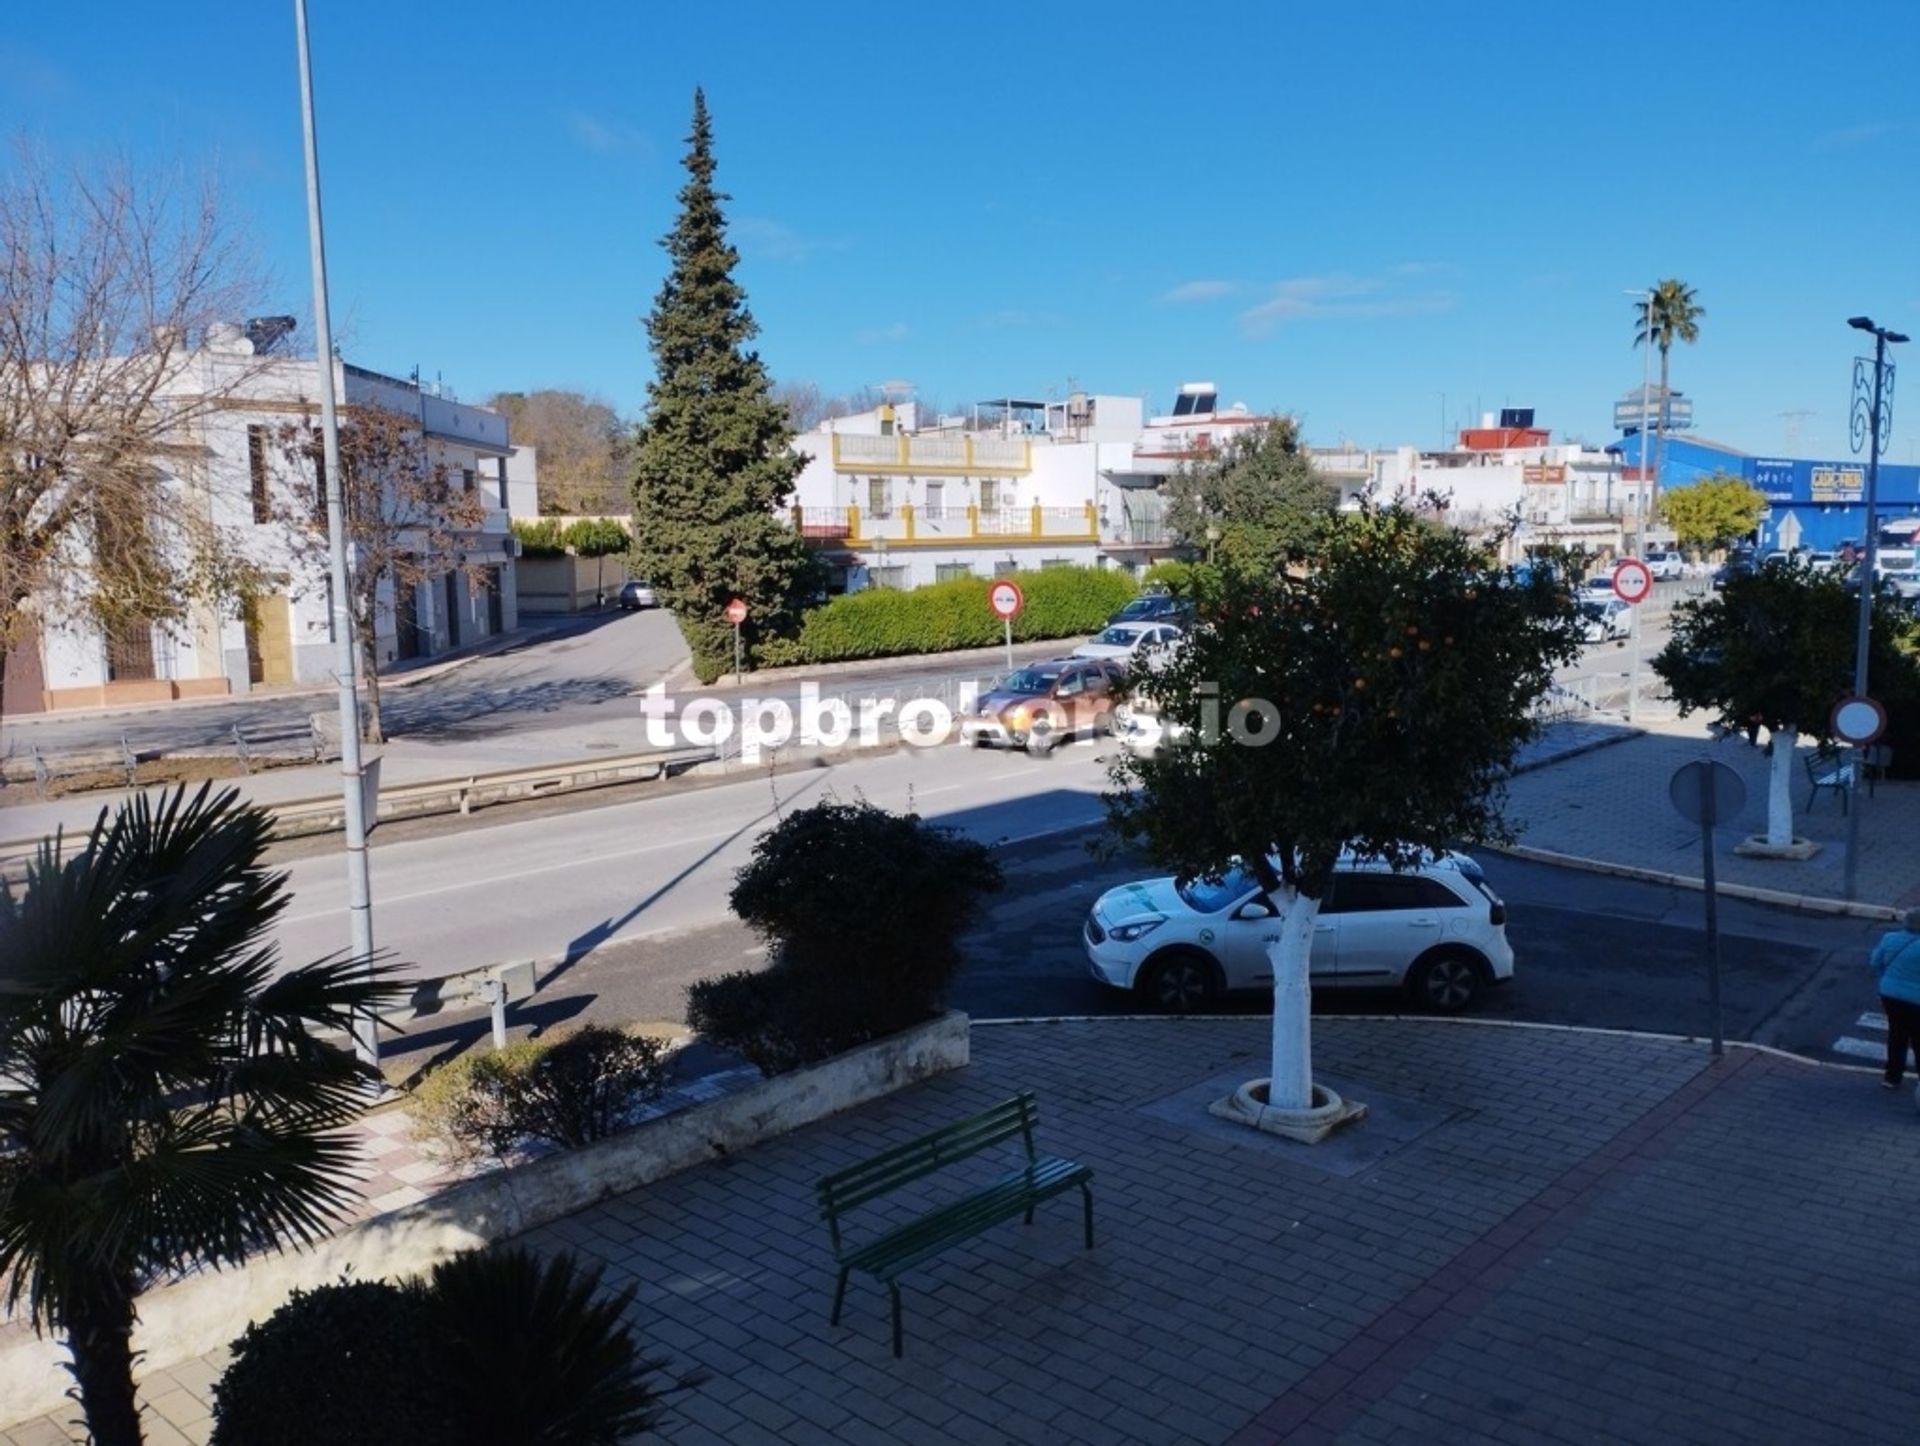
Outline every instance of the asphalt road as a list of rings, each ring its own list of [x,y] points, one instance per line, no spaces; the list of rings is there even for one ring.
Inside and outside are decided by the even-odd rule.
[[[1480,858],[1506,902],[1517,960],[1515,980],[1485,998],[1477,1015],[1520,1022],[1658,1032],[1705,1038],[1710,1030],[1700,894],[1532,864],[1489,853]],[[954,992],[954,1004],[984,1019],[1135,1013],[1137,1002],[1089,978],[1078,934],[1087,909],[1098,892],[1153,870],[1130,855],[1099,861],[1088,850],[1098,830],[1072,828],[1000,847],[1007,883],[964,942],[965,963]],[[1839,1059],[1830,1046],[1876,1005],[1863,960],[1884,925],[1809,915],[1726,899],[1721,908],[1725,1037],[1761,1042],[1815,1057]],[[688,983],[724,972],[761,967],[765,952],[747,928],[732,920],[599,944],[580,958],[545,969],[537,1000],[514,1011],[516,1034],[581,1019],[680,1021]],[[415,1059],[475,1040],[486,1032],[485,1019],[470,1010],[418,1020],[396,1044],[397,1056]],[[1314,1001],[1318,1012],[1397,1012],[1404,1006],[1398,995],[1370,992],[1324,993]],[[1229,998],[1227,1010],[1257,1013],[1268,1007],[1264,994]]]
[[[499,655],[475,659],[443,674],[383,692],[383,717],[389,735],[446,744],[587,727],[597,730],[592,747],[640,749],[648,746],[642,700],[647,688],[674,673],[687,654],[670,615],[652,611],[633,614],[614,613],[542,623],[538,635]],[[137,748],[226,748],[235,726],[254,731],[302,728],[309,713],[332,708],[332,694],[304,693],[83,716],[44,715],[0,724],[0,753],[37,747],[45,754],[116,747],[123,735]],[[1557,675],[1562,685],[1603,706],[1622,704],[1633,651],[1649,658],[1665,642],[1666,612],[1679,597],[1705,587],[1701,580],[1662,583],[1644,608],[1645,624],[1636,643],[1595,645]],[[905,659],[852,673],[827,674],[818,679],[819,696],[853,700],[931,696],[953,706],[964,683],[983,684],[997,669],[991,659],[970,667]],[[745,695],[799,705],[803,682],[791,677],[736,690],[702,688],[682,674],[668,689],[677,711],[666,727],[674,741],[684,741],[679,719],[693,700],[712,697],[737,709]],[[1021,659],[1069,651],[1075,640],[1017,649]],[[1658,685],[1649,668],[1641,668],[1643,691]]]

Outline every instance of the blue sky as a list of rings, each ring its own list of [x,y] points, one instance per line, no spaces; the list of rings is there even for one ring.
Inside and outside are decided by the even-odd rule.
[[[311,0],[335,315],[357,361],[401,373],[417,363],[471,399],[500,388],[575,385],[636,409],[650,369],[641,325],[662,271],[692,86],[705,85],[761,349],[776,375],[839,391],[901,377],[942,402],[1081,387],[1168,399],[1181,379],[1214,379],[1226,398],[1303,414],[1311,441],[1430,445],[1477,409],[1531,404],[1556,432],[1607,441],[1611,399],[1640,383],[1626,288],[1675,274],[1695,285],[1708,312],[1699,344],[1675,351],[1674,384],[1694,398],[1700,433],[1767,453],[1799,428],[1800,454],[1844,455],[1853,313],[1920,333],[1920,113],[1905,72],[1920,49],[1920,4],[1727,3],[1262,5],[1200,12],[1160,5],[908,7],[890,12],[779,4],[681,6],[480,0]],[[148,164],[214,165],[276,284],[276,309],[305,311],[307,286],[291,0],[91,1],[62,7],[11,5],[0,31],[0,125],[83,159],[119,151]],[[1900,401],[1890,459],[1920,459],[1920,369]]]

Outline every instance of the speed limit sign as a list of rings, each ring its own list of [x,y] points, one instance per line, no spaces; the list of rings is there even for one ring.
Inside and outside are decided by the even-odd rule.
[[[995,580],[989,589],[988,600],[990,610],[1002,620],[1009,621],[1020,613],[1024,605],[1023,593],[1015,582],[1005,579]]]

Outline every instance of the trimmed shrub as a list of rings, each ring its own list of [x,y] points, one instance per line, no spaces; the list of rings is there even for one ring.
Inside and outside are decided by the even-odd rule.
[[[512,1042],[502,1051],[470,1052],[431,1071],[414,1091],[412,1105],[417,1124],[457,1158],[502,1157],[527,1144],[540,1143],[572,1149],[615,1133],[629,1123],[636,1105],[660,1098],[670,1072],[669,1060],[658,1040],[602,1026],[588,1025],[546,1037]]]
[[[1142,579],[1143,585],[1161,585],[1176,597],[1191,598],[1211,595],[1218,590],[1219,573],[1217,568],[1203,561],[1188,561],[1169,559],[1154,563],[1147,568]]]
[[[773,964],[762,974],[743,973],[694,984],[689,990],[689,1021],[708,1041],[735,1049],[770,1076],[926,1020],[940,1012],[959,960],[958,939],[984,895],[1001,887],[1000,870],[986,846],[910,815],[891,814],[870,804],[826,802],[790,815],[756,843],[752,860],[738,873],[730,905],[769,942]]]
[[[987,578],[961,578],[907,590],[871,589],[836,597],[806,613],[797,638],[763,642],[757,655],[760,663],[818,663],[992,646],[1002,641],[1002,625],[986,607]],[[1015,640],[1043,640],[1093,632],[1136,592],[1133,580],[1123,571],[1085,567],[1065,567],[1018,573],[1015,578],[1025,597],[1025,608],[1012,624]]]
[[[632,539],[627,529],[612,518],[580,518],[569,524],[561,535],[566,548],[581,557],[598,557],[626,553],[631,545]]]
[[[307,1446],[311,1443],[404,1441],[413,1446],[458,1446],[464,1439],[454,1425],[454,1388],[434,1362],[429,1305],[419,1287],[343,1279],[337,1284],[299,1292],[264,1321],[251,1324],[233,1344],[231,1362],[213,1388],[211,1446]]]
[[[512,534],[520,541],[522,556],[529,558],[545,558],[563,556],[566,551],[562,525],[555,518],[541,518],[533,521],[516,520],[511,523]]]
[[[615,1446],[656,1425],[660,1394],[697,1384],[695,1377],[659,1384],[660,1362],[644,1357],[623,1317],[635,1292],[600,1295],[601,1270],[581,1267],[566,1255],[543,1259],[522,1248],[464,1253],[436,1267],[425,1283],[350,1282],[294,1293],[289,1302],[235,1340],[232,1361],[214,1388],[212,1446],[345,1446],[349,1443],[404,1442],[409,1446]]]

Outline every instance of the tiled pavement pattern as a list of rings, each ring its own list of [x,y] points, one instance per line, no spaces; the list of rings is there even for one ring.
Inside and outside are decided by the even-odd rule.
[[[1317,1066],[1425,1131],[1368,1161],[1364,1133],[1315,1152],[1145,1112],[1214,1075],[1261,1072],[1266,1021],[1112,1021],[977,1028],[972,1068],[557,1222],[533,1239],[593,1256],[640,1290],[633,1317],[652,1348],[711,1377],[675,1401],[664,1434],[674,1442],[1315,1443],[1912,1443],[1920,1413],[1911,1305],[1920,1289],[1920,1253],[1906,1249],[1920,1197],[1920,1125],[1908,1101],[1863,1076],[1738,1049],[1716,1067],[1699,1046],[1625,1036],[1428,1021],[1316,1020]],[[1007,1225],[919,1270],[905,1283],[907,1358],[890,1358],[884,1292],[856,1279],[842,1328],[826,1325],[831,1263],[811,1193],[817,1177],[1022,1088],[1041,1097],[1041,1146],[1094,1167],[1098,1247],[1080,1250],[1076,1201],[1051,1201],[1032,1228]],[[213,1369],[199,1361],[150,1382],[155,1406],[184,1416]],[[965,1166],[872,1213],[871,1228],[955,1185]],[[0,1442],[64,1441],[46,1422]],[[149,1438],[202,1440],[191,1419]]]
[[[1821,850],[1807,862],[1738,857],[1731,850],[1744,836],[1765,831],[1769,757],[1740,737],[1711,742],[1699,714],[1690,720],[1650,723],[1645,734],[1519,775],[1509,783],[1507,814],[1525,845],[1592,859],[1657,869],[1696,878],[1702,874],[1698,830],[1675,813],[1668,795],[1669,778],[1682,763],[1705,757],[1724,762],[1740,773],[1747,787],[1747,809],[1718,834],[1717,873],[1721,881],[1836,899],[1843,897],[1844,840],[1848,823],[1833,792],[1824,792],[1811,809],[1803,745],[1792,774],[1796,834],[1821,842]],[[1920,905],[1920,782],[1884,781],[1861,804],[1858,898],[1904,908]]]

